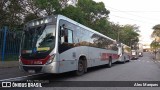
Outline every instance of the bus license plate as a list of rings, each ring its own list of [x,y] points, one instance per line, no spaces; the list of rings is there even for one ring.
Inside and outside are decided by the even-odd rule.
[[[28,70],[29,73],[35,73],[35,70]]]

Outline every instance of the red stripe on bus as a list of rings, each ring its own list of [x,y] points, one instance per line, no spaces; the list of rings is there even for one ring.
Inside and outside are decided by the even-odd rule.
[[[30,60],[26,59],[25,59],[21,57],[21,60],[23,64],[28,65],[43,65],[44,64],[49,60],[50,56],[49,54],[46,58],[42,59],[28,59]]]
[[[101,60],[109,60],[110,55],[114,61],[114,59],[117,59],[119,58],[119,55],[117,54],[105,53],[101,53]]]

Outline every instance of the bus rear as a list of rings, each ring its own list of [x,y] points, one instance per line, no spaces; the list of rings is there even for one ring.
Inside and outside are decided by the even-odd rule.
[[[128,46],[122,43],[119,43],[117,47],[118,47],[118,56],[119,54],[118,62],[120,62],[125,63],[125,62],[130,60],[131,56],[130,58],[131,54],[131,48]]]

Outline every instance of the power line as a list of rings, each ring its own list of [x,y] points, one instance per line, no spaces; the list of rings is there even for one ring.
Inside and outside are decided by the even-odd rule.
[[[160,19],[151,18],[142,16],[137,15],[129,13],[129,12],[122,11],[118,9],[117,9],[107,6],[108,7],[114,10],[112,11],[115,12],[122,12],[122,13],[134,16],[141,18],[147,19],[151,19],[154,20],[152,19],[156,20],[160,20]],[[160,12],[160,11],[159,10],[159,12]]]
[[[115,15],[112,15],[112,16],[120,18],[126,19],[134,21],[138,21],[139,22],[151,24],[156,24],[154,23],[143,21],[138,20],[129,18],[119,16]]]

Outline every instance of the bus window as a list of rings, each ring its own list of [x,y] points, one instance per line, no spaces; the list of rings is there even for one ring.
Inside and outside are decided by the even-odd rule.
[[[68,36],[67,40],[68,38],[68,43],[73,43],[73,31],[69,30],[68,31]]]
[[[65,42],[66,43],[73,43],[73,31],[68,29],[65,29],[64,33],[65,31],[65,33],[63,37],[61,37],[61,43]]]

